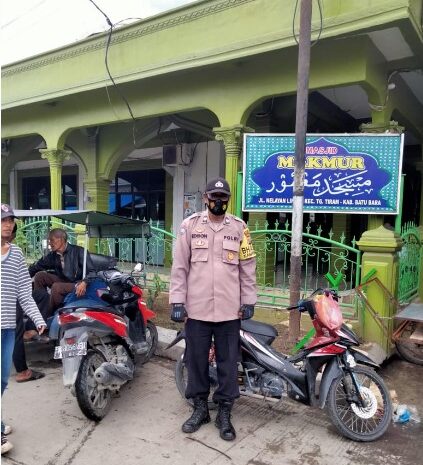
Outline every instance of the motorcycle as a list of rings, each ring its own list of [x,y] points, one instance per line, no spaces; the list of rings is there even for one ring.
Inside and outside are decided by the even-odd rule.
[[[90,299],[79,299],[69,303],[59,310],[58,322],[60,344],[56,346],[54,358],[62,360],[64,385],[70,388],[72,393],[77,399],[80,408],[86,417],[99,422],[107,413],[111,405],[112,396],[117,393],[124,384],[133,379],[136,363],[146,363],[152,356],[157,348],[158,340],[157,328],[151,320],[156,314],[147,307],[142,298],[143,292],[131,275],[112,269],[97,272],[97,277],[105,283],[104,288],[97,289],[97,294],[101,301]],[[144,332],[145,342],[141,336]]]
[[[280,402],[284,396],[313,407],[326,408],[332,423],[341,434],[350,439],[364,442],[373,441],[381,437],[389,426],[392,416],[392,406],[389,392],[383,380],[374,370],[378,365],[359,349],[359,340],[352,330],[344,324],[335,291],[318,289],[308,299],[302,300],[287,309],[308,313],[315,329],[314,337],[297,354],[290,356],[278,352],[271,346],[278,334],[277,330],[271,325],[252,320],[241,320],[240,338],[241,346],[241,360],[238,366],[238,380],[241,395],[275,402]],[[184,399],[187,382],[187,372],[183,353],[175,368],[175,382],[180,393]],[[211,390],[217,389],[216,359],[213,345],[209,355],[209,374]],[[185,338],[185,332],[181,331],[168,347],[172,346]],[[216,408],[215,404],[209,396],[209,408]]]

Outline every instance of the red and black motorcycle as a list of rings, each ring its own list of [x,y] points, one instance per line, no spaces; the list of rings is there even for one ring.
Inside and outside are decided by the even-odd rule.
[[[127,382],[133,378],[136,363],[145,363],[151,358],[155,351],[158,341],[157,328],[151,320],[156,314],[148,308],[142,298],[143,291],[135,282],[132,276],[114,269],[98,272],[97,276],[105,286],[97,290],[98,300],[90,299],[79,299],[66,305],[59,311],[60,342],[55,351],[55,358],[62,359],[64,385],[71,388],[71,392],[75,395],[82,412],[91,420],[100,421],[110,408],[112,396]]]
[[[271,325],[252,320],[241,321],[240,339],[241,343],[241,360],[238,374],[240,395],[278,402],[285,396],[310,406],[327,409],[330,419],[339,432],[346,437],[356,441],[373,441],[382,436],[390,425],[392,414],[392,406],[389,392],[383,380],[374,370],[378,366],[363,352],[358,349],[359,341],[355,333],[344,324],[336,295],[333,291],[319,289],[309,298],[287,309],[308,312],[316,331],[314,337],[300,352],[293,356],[288,356],[278,352],[271,345],[278,334],[276,329]],[[177,362],[175,371],[176,383],[179,391],[184,398],[187,380],[187,372],[183,354]],[[217,386],[216,360],[213,346],[209,358],[209,378],[212,392]],[[170,347],[186,337],[183,330],[169,346]],[[214,404],[210,397],[209,408],[215,408]]]

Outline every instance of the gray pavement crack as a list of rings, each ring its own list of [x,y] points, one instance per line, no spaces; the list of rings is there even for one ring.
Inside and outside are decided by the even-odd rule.
[[[87,432],[85,433],[80,442],[70,457],[63,465],[69,465],[72,463],[76,456],[87,441],[91,436],[96,427],[96,424],[94,424],[89,427]],[[54,459],[49,460],[46,465],[56,465],[64,452],[70,445],[69,441],[68,443],[56,453]]]
[[[186,439],[199,443],[206,447],[219,453],[225,457],[229,460],[232,461],[232,458],[228,455],[220,450],[209,445],[200,440],[194,438],[188,437],[186,437]]]

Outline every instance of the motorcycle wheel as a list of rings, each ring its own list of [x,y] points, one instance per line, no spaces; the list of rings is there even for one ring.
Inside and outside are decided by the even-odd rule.
[[[184,359],[184,354],[176,361],[175,372],[175,379],[177,388],[182,398],[186,400],[190,405],[194,406],[193,399],[186,399],[185,394],[187,383],[188,374]],[[210,374],[210,379],[211,393],[209,397],[208,404],[209,410],[214,410],[217,408],[217,404],[212,400],[212,394],[217,387],[217,384],[212,374]],[[209,372],[213,370],[213,367],[209,367]]]
[[[94,376],[94,372],[102,363],[106,361],[102,354],[89,350],[87,354],[83,359],[81,364],[75,384],[75,390],[78,403],[81,410],[88,419],[99,422],[106,415],[111,405],[112,395],[111,390],[99,390],[97,381]]]
[[[350,375],[345,373],[333,380],[328,394],[327,405],[328,412],[331,420],[340,433],[346,437],[355,441],[366,442],[374,441],[383,435],[389,426],[392,418],[392,406],[389,392],[382,378],[371,369],[367,367],[358,366],[353,369],[354,375],[360,388],[360,392],[362,396],[367,403],[366,407],[361,407],[353,400],[356,394],[356,390]]]
[[[153,322],[149,321],[148,320],[146,328],[146,339],[149,348],[148,351],[144,354],[137,356],[137,363],[144,364],[149,361],[154,354],[157,348],[158,342],[158,333],[157,328]]]
[[[419,323],[410,321],[402,332],[398,340],[395,342],[397,350],[401,357],[407,361],[414,364],[423,365],[423,344],[413,343],[410,339],[411,334],[418,328]]]

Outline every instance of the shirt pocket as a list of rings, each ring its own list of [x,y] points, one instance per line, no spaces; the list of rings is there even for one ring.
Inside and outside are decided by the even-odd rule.
[[[191,246],[191,262],[207,262],[208,260],[209,249],[208,248],[208,241],[207,239],[203,239],[201,240],[196,240],[192,241]]]
[[[224,240],[223,242],[222,261],[225,263],[233,265],[238,265],[239,263],[239,245],[238,241]]]

